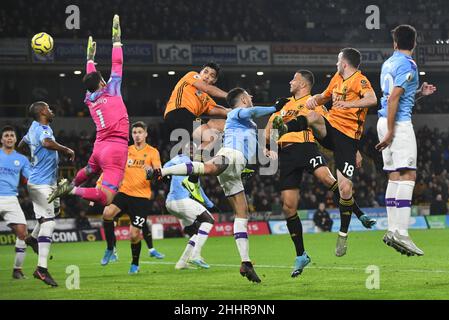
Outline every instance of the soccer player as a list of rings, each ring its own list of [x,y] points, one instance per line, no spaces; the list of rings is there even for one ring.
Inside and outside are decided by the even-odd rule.
[[[100,72],[96,70],[94,60],[96,49],[96,43],[89,37],[87,52],[87,59],[86,74],[83,79],[87,92],[84,100],[96,125],[96,139],[92,154],[86,167],[78,171],[72,183],[64,179],[58,184],[57,188],[51,195],[47,201],[52,202],[56,198],[70,193],[81,197],[87,200],[97,202],[103,205],[109,205],[117,191],[124,174],[128,152],[129,124],[127,110],[122,98],[120,90],[122,79],[123,56],[119,16],[115,15],[113,19],[112,36],[113,47],[112,52],[112,68],[109,82],[105,82]],[[102,172],[103,176],[101,188],[92,187],[88,188],[79,186],[88,180],[90,176]]]
[[[185,233],[190,236],[188,243],[182,255],[175,266],[176,269],[184,269],[188,268],[188,264],[202,268],[208,269],[209,265],[204,260],[201,255],[202,248],[207,240],[214,223],[214,219],[208,210],[214,208],[214,204],[206,195],[200,186],[200,191],[204,201],[204,205],[195,200],[190,197],[190,193],[183,187],[182,182],[186,176],[173,176],[171,180],[170,191],[166,200],[166,207],[168,211],[179,219]],[[191,158],[185,154],[179,154],[164,165],[164,169],[175,165],[191,163]],[[189,153],[192,155],[193,150]]]
[[[253,107],[252,97],[243,88],[234,88],[227,94],[227,103],[233,110],[228,113],[224,133],[223,146],[214,158],[204,163],[195,161],[176,165],[152,172],[153,179],[170,175],[205,175],[216,176],[235,214],[234,227],[234,235],[241,260],[240,274],[250,281],[260,283],[260,279],[256,273],[249,257],[248,226],[248,208],[241,176],[242,171],[248,162],[253,162],[256,155],[257,145],[257,126],[253,119],[279,111],[287,101],[278,101],[274,107]]]
[[[346,254],[348,233],[349,226],[354,206],[352,178],[356,167],[356,160],[358,148],[358,144],[363,132],[363,125],[369,108],[377,104],[377,99],[369,81],[359,70],[361,55],[359,51],[353,48],[343,48],[338,56],[337,71],[324,92],[308,98],[305,106],[312,110],[332,100],[332,108],[326,116],[322,115],[317,112],[310,112],[307,116],[302,115],[284,125],[281,117],[277,117],[273,122],[273,128],[280,130],[280,136],[287,132],[302,131],[310,127],[318,141],[322,146],[333,151],[336,164],[338,186],[340,197],[339,205],[341,220],[341,227],[338,235],[335,254],[340,257]]]
[[[27,158],[23,155],[15,151],[15,145],[17,141],[15,129],[10,126],[4,126],[1,131],[0,168],[0,214],[16,236],[14,266],[12,276],[15,279],[26,279],[26,276],[23,274],[22,269],[26,253],[26,245],[25,240],[27,233],[27,226],[25,216],[21,208],[17,198],[18,192],[18,186],[21,176],[28,180],[30,171],[30,164]]]
[[[147,134],[147,127],[144,122],[138,121],[132,125],[132,136],[135,143],[128,148],[128,158],[123,181],[117,194],[114,198],[113,202],[104,209],[103,216],[103,223],[107,244],[107,248],[100,264],[107,265],[114,253],[114,217],[121,212],[127,213],[131,220],[130,234],[132,257],[132,261],[129,274],[134,274],[139,272],[139,261],[141,250],[141,246],[140,233],[143,227],[147,223],[146,219],[150,212],[151,204],[151,187],[146,172],[150,167],[152,170],[161,168],[160,156],[158,150],[146,143]],[[159,258],[165,257],[158,252],[155,248],[150,248],[150,255]]]
[[[417,155],[417,148],[415,135],[411,119],[411,115],[415,100],[434,93],[437,88],[425,82],[418,91],[419,79],[418,67],[412,57],[413,52],[416,46],[416,29],[409,25],[399,25],[392,32],[395,53],[382,65],[381,82],[383,96],[381,100],[381,108],[378,112],[379,118],[377,125],[378,136],[380,141],[376,148],[382,152],[384,165],[383,169],[388,173],[389,179],[385,196],[388,219],[388,230],[383,239],[385,243],[403,254],[423,256],[424,252],[414,244],[408,233],[408,229],[411,212],[411,204],[416,177]]]
[[[56,187],[59,157],[58,156],[58,151],[69,157],[72,162],[75,157],[74,151],[56,142],[52,129],[49,125],[54,118],[54,114],[47,103],[39,101],[31,105],[29,111],[34,120],[31,125],[28,131],[19,144],[19,148],[26,144],[29,146],[31,153],[31,170],[28,181],[28,191],[33,204],[35,215],[38,222],[31,235],[27,240],[31,242],[38,241],[38,264],[33,276],[43,281],[54,288],[57,284],[48,271],[48,257],[50,250],[52,240],[52,236],[55,226],[55,217],[59,212],[59,208],[53,203],[48,203],[47,200]]]
[[[214,85],[217,81],[219,76],[220,68],[218,64],[211,62],[204,65],[199,73],[194,71],[189,72],[179,80],[174,89],[166,106],[164,114],[164,118],[170,132],[177,129],[184,129],[189,135],[189,139],[202,142],[194,156],[194,161],[202,161],[201,154],[203,150],[207,150],[213,146],[214,136],[212,132],[216,134],[223,131],[226,115],[230,110],[219,105],[210,97],[226,98],[227,93]],[[184,183],[185,187],[189,190],[194,198],[200,202],[204,202],[199,191],[198,176],[190,176]],[[211,119],[197,128],[193,125],[204,115],[223,119]]]
[[[277,141],[279,148],[280,187],[283,204],[283,212],[287,222],[287,226],[296,250],[296,256],[292,278],[300,275],[306,265],[310,263],[310,258],[305,251],[304,246],[302,224],[297,212],[299,200],[299,188],[304,170],[308,170],[321,182],[334,192],[335,204],[339,203],[338,185],[336,180],[326,165],[325,157],[320,153],[312,130],[308,129],[300,132],[290,132],[284,135]],[[281,111],[273,114],[266,125],[266,136],[267,146],[270,145],[272,123],[275,117],[281,116],[283,121],[287,122],[300,115],[307,116],[311,111],[305,106],[306,102],[311,96],[311,91],[314,84],[314,74],[307,70],[298,70],[290,82],[290,91],[292,95]],[[375,222],[363,213],[354,201],[354,210],[364,226],[370,229]],[[320,104],[314,110],[321,115],[327,115],[327,109]],[[273,150],[267,150],[267,156],[272,159],[278,159],[278,153]]]

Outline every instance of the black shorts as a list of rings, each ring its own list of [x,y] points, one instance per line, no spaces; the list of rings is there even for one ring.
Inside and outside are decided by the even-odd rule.
[[[102,215],[104,211],[105,206],[96,202],[93,202],[93,205],[89,205],[86,212],[87,215]]]
[[[188,131],[191,138],[194,130],[196,127],[201,125],[201,119],[197,117],[186,108],[179,108],[171,111],[166,114],[165,118],[165,122],[170,132],[176,129],[184,129]]]
[[[325,117],[323,117],[325,124],[327,133],[325,139],[317,139],[320,144],[327,149],[334,151],[334,156],[336,167],[347,179],[352,179],[356,165],[356,154],[358,150],[358,140],[349,137],[341,132],[337,129],[333,127]]]
[[[324,156],[319,151],[318,146],[314,143],[293,143],[290,145],[279,149],[279,159],[280,181],[280,191],[299,188],[302,180],[303,173],[305,169],[312,173],[317,169],[323,166],[326,166],[326,161]]]
[[[112,203],[120,209],[122,213],[126,213],[130,217],[131,223],[135,227],[141,229],[146,221],[147,216],[150,214],[152,203],[150,199],[129,196],[121,192],[116,194]]]

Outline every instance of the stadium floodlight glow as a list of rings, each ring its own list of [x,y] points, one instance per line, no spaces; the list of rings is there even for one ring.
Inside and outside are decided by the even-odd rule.
[[[241,74],[241,78],[246,78],[246,74]]]
[[[67,75],[65,73],[61,73],[60,72],[59,77],[64,77]]]
[[[326,74],[326,78],[331,78],[332,75],[330,74]]]
[[[176,74],[175,71],[168,71],[168,75],[175,75]]]
[[[256,74],[259,76],[263,76],[264,74],[264,72],[260,71],[259,70]]]
[[[82,72],[79,70],[75,70],[74,73],[76,75],[80,75]]]
[[[156,73],[152,74],[153,79],[154,78],[157,78],[159,75]]]
[[[420,76],[425,76],[426,74],[426,72],[422,71],[419,72]]]

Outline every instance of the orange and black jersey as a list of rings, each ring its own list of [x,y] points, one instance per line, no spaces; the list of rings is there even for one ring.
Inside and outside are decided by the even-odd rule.
[[[307,95],[297,99],[293,96],[289,98],[289,102],[283,107],[281,111],[272,114],[269,120],[269,124],[266,128],[266,136],[269,137],[270,136],[271,128],[271,124],[276,116],[281,115],[283,119],[284,123],[286,123],[296,118],[301,115],[305,116],[312,111],[308,109],[305,105],[307,100],[311,97],[311,95]],[[280,138],[277,142],[280,143],[299,143],[310,142],[315,143],[316,141],[312,131],[309,129],[304,131],[296,132],[291,132],[287,133]],[[326,115],[327,111],[324,106],[318,106],[314,111],[324,116]]]

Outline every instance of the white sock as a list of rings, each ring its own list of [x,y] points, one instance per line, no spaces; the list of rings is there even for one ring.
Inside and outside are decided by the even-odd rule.
[[[187,245],[186,246],[186,247],[178,262],[182,262],[187,263],[187,262],[189,259],[196,244],[197,235],[193,235],[189,240]]]
[[[190,163],[180,164],[165,168],[162,168],[161,171],[162,176],[172,175],[183,176],[195,174],[196,175],[203,175],[204,173],[204,163],[200,162],[194,162]]]
[[[411,214],[411,205],[415,183],[414,181],[399,181],[398,186],[396,198],[397,225],[398,230],[399,234],[404,236],[408,236],[408,232],[409,222]]]
[[[398,185],[398,181],[389,180],[388,183],[385,196],[386,207],[388,219],[388,231],[390,231],[394,232],[398,229],[397,224],[396,198]]]
[[[200,259],[201,257],[201,251],[203,246],[208,238],[208,235],[213,226],[213,224],[207,222],[203,222],[200,226],[198,231],[196,243],[195,247],[192,253],[192,258],[195,259]]]
[[[235,218],[234,223],[234,236],[236,243],[241,259],[242,262],[246,261],[250,261],[249,254],[249,247],[248,234],[247,229],[248,219],[239,218]]]
[[[40,230],[40,223],[36,223],[36,224],[31,234],[32,237],[36,239],[38,238]]]
[[[15,246],[15,250],[16,254],[15,253],[14,269],[21,269],[23,265],[26,254],[26,247],[27,247],[24,240],[20,240],[18,237],[16,240]]]
[[[38,262],[38,266],[45,268],[47,268],[47,262],[52,240],[52,236],[55,226],[55,221],[47,221],[43,223],[42,223],[40,227],[40,230],[38,239],[39,253]]]

